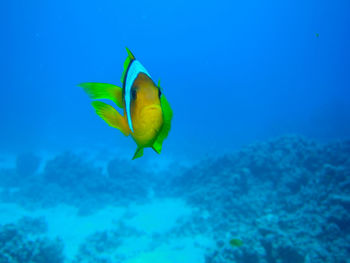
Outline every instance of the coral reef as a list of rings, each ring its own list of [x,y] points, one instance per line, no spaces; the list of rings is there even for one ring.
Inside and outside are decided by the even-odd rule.
[[[106,263],[121,262],[125,261],[126,255],[117,250],[122,246],[123,241],[125,238],[140,237],[141,233],[121,223],[118,225],[116,225],[114,229],[107,231],[97,232],[87,237],[83,244],[81,244],[79,251],[72,263]]]
[[[64,263],[63,248],[63,243],[59,240],[52,240],[44,236],[46,229],[46,223],[41,219],[23,218],[16,224],[8,224],[0,227],[0,263],[20,263],[24,262],[33,263]]]
[[[120,244],[121,243],[120,238],[115,231],[105,231],[101,232],[98,232],[88,237],[84,243],[81,246],[77,256],[73,261],[73,263],[110,263],[114,262],[115,256],[113,253]]]
[[[108,175],[110,191],[114,193],[119,193],[119,200],[135,201],[146,200],[149,190],[154,186],[153,180],[153,175],[147,168],[138,166],[137,164],[130,162],[130,160],[114,159],[109,162],[108,167]]]
[[[140,167],[135,163],[120,159],[114,159],[108,163],[106,173],[92,162],[79,155],[70,153],[61,154],[46,163],[42,172],[37,172],[34,158],[27,157],[17,163],[17,167],[0,171],[1,200],[35,208],[51,206],[64,203],[79,207],[82,215],[91,213],[107,205],[126,205],[146,202],[154,198],[173,198],[184,199],[195,211],[191,216],[178,220],[176,227],[165,234],[153,236],[157,246],[166,240],[175,240],[182,237],[192,237],[203,233],[216,243],[206,251],[206,263],[217,263],[231,262],[266,263],[288,262],[299,263],[319,263],[324,262],[345,263],[350,254],[350,141],[342,141],[322,144],[297,136],[284,136],[273,140],[252,144],[236,152],[216,158],[208,158],[197,162],[187,168],[172,164],[160,174],[152,171],[152,167]],[[122,233],[126,226],[118,226],[114,230],[98,232],[91,236],[82,244],[74,263],[83,262],[108,262],[123,261],[122,255],[114,252],[121,246],[123,239],[131,236],[136,238],[145,234],[133,232]],[[25,255],[30,252],[20,253],[14,248],[14,242],[21,242],[23,251],[30,251],[29,246],[36,246],[46,257],[52,253],[60,254],[60,247],[57,242],[39,238],[32,244],[25,237],[33,227],[27,229],[19,224],[2,226],[0,232],[0,262],[29,262],[13,256],[13,261],[6,261],[5,255]],[[241,240],[241,245],[232,247],[231,240]],[[43,233],[45,226],[36,223]],[[11,253],[4,249],[9,247],[15,252]],[[61,262],[57,259],[48,262]],[[24,167],[30,167],[26,173]]]
[[[87,160],[76,154],[67,152],[57,156],[53,159],[46,162],[43,172],[29,178],[25,176],[19,177],[15,169],[9,169],[0,171],[1,184],[4,188],[1,194],[2,200],[6,202],[14,202],[30,208],[49,207],[62,203],[76,206],[80,208],[82,214],[88,214],[108,204],[125,204],[131,201],[145,201],[149,190],[153,186],[148,182],[152,181],[149,174],[140,169],[129,161],[117,159],[112,160],[108,165],[108,174],[103,173],[101,168],[95,166],[91,161]],[[14,187],[15,191],[9,189]]]
[[[24,153],[26,154],[21,154],[16,157],[15,163],[15,167],[12,169],[4,169],[4,168],[0,170],[0,187],[9,188],[15,188],[22,184],[27,184],[27,180],[32,180],[39,167],[40,163],[40,159],[35,154],[31,153]]]
[[[278,262],[344,262],[350,255],[349,237],[350,213],[350,188],[348,187],[350,178],[350,141],[323,145],[295,136],[286,136],[268,142],[253,144],[233,154],[213,160],[205,160],[194,166],[181,176],[175,177],[167,191],[173,190],[173,196],[183,196],[193,205],[209,212],[210,216],[207,222],[219,243],[217,249],[207,262],[228,262],[232,260],[239,262],[273,263]],[[237,248],[230,247],[227,240],[236,236],[243,240],[244,246]]]

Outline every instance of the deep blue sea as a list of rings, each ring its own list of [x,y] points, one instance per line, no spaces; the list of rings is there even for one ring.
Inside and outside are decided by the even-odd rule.
[[[0,71],[1,75],[0,132],[0,263],[280,263],[350,263],[350,2],[346,0],[219,1],[111,1],[72,1],[14,0],[1,2]],[[127,46],[150,74],[155,83],[161,80],[162,93],[170,103],[173,113],[170,133],[165,140],[160,155],[148,148],[140,159],[131,160],[136,149],[135,142],[107,124],[95,113],[89,97],[78,84],[85,82],[110,83],[121,87],[124,60],[128,57]]]

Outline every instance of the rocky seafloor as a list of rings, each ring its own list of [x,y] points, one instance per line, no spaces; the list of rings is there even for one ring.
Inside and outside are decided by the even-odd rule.
[[[82,219],[109,207],[125,207],[120,216],[115,216],[114,222],[108,230],[98,230],[86,236],[72,258],[66,256],[67,244],[58,236],[50,235],[45,218],[37,217],[29,212],[23,217],[0,225],[0,263],[31,262],[107,263],[124,262],[130,263],[151,262],[175,263],[179,262],[214,263],[236,262],[253,263],[350,262],[350,141],[340,141],[323,144],[298,136],[285,136],[268,141],[251,144],[238,151],[219,157],[202,159],[188,166],[181,166],[175,162],[160,170],[153,172],[152,168],[118,158],[111,160],[103,167],[94,160],[75,153],[62,153],[46,161],[42,160],[34,154],[24,154],[17,157],[15,166],[0,169],[0,203],[17,205],[27,211],[44,210],[64,204],[75,207]],[[135,214],[131,206],[143,207],[155,200],[180,200],[185,208],[168,228],[146,225],[141,229],[130,223],[136,217],[154,213],[167,211],[166,201],[163,206]],[[233,247],[230,243],[230,239],[240,239],[243,245]],[[172,213],[176,214],[183,206],[176,201]],[[160,220],[171,221],[163,213]],[[0,218],[5,214],[0,211]]]

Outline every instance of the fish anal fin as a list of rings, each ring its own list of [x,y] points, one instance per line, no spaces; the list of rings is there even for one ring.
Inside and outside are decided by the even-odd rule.
[[[121,116],[119,112],[115,109],[112,106],[100,101],[93,101],[92,104],[96,112],[106,123],[112,127],[119,129],[126,137],[130,134],[130,130],[127,123],[125,118]]]
[[[143,156],[143,148],[142,147],[138,147],[132,159],[133,160],[139,158]]]
[[[87,83],[82,83],[78,85],[78,86],[82,87],[87,94],[88,94],[91,99],[108,99],[114,102],[115,102],[118,107],[123,108],[122,92],[122,88],[119,87],[115,85],[106,83],[101,83],[89,82]]]

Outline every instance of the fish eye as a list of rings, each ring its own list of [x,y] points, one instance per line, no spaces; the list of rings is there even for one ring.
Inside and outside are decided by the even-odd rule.
[[[134,100],[137,98],[137,93],[136,88],[132,88],[131,91],[131,99]]]

